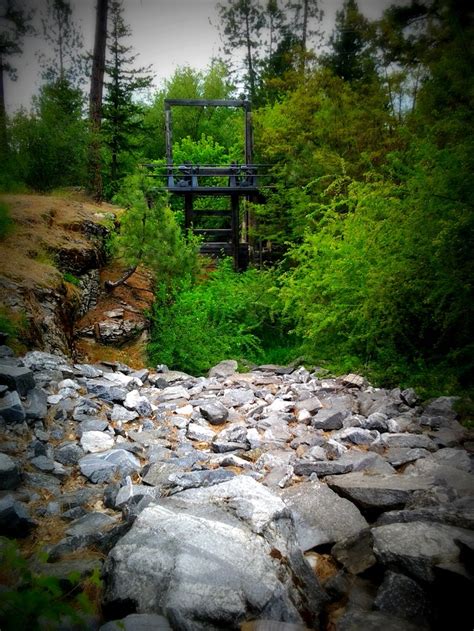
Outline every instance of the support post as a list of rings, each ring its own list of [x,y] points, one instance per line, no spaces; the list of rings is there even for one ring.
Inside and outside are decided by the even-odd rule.
[[[187,193],[184,195],[185,209],[185,227],[186,231],[192,228],[194,216],[193,209],[193,196],[191,193]]]
[[[233,193],[235,194],[231,194],[231,227],[232,233],[231,237],[232,241],[232,251],[234,263],[234,268],[236,271],[240,269],[239,252],[239,247],[240,243],[239,234],[239,198],[238,194]]]
[[[251,106],[250,102],[246,101],[245,104],[245,161],[247,165],[252,164],[253,142],[252,119],[251,110]]]

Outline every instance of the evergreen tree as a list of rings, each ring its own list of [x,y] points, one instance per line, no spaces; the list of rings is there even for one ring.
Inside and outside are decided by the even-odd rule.
[[[71,6],[69,0],[48,0],[46,16],[42,18],[44,40],[52,46],[52,57],[42,55],[43,77],[49,83],[66,80],[73,85],[79,85],[84,82],[85,69],[84,64],[85,59],[81,52],[83,46],[82,35],[73,20]]]
[[[11,79],[16,79],[16,69],[9,59],[22,53],[22,42],[25,35],[32,32],[31,22],[32,14],[27,12],[19,6],[15,0],[2,0],[0,4],[0,22],[1,26],[0,35],[0,161],[8,154],[7,130],[4,85],[4,78],[5,74],[9,75]]]
[[[373,28],[359,10],[356,0],[345,0],[343,8],[337,12],[335,29],[329,41],[331,50],[323,59],[323,63],[333,71],[336,75],[349,82],[365,80],[370,81],[375,75],[375,62],[371,47],[371,38],[373,34]]]
[[[121,2],[113,1],[110,6],[110,21],[108,55],[106,66],[106,73],[108,77],[106,84],[107,91],[104,103],[102,132],[105,144],[110,153],[110,166],[108,175],[111,195],[117,190],[119,180],[125,175],[125,171],[121,169],[121,159],[139,147],[141,139],[140,135],[143,129],[143,108],[135,99],[138,92],[150,86],[152,81],[151,75],[146,74],[148,68],[132,68],[137,55],[131,54],[132,47],[124,45],[123,40],[131,36],[131,30],[123,21],[123,7]]]
[[[250,0],[228,0],[226,5],[217,4],[221,19],[225,46],[224,51],[229,57],[234,49],[244,49],[244,55],[246,72],[244,80],[249,96],[253,100],[256,95],[258,77],[261,60],[261,35],[266,22],[265,13],[261,5]]]
[[[100,134],[102,115],[103,85],[105,66],[107,31],[108,0],[97,0],[94,47],[92,61],[91,80],[89,98],[89,119],[90,131],[89,158],[89,190],[95,199],[100,202],[103,196],[100,147]]]

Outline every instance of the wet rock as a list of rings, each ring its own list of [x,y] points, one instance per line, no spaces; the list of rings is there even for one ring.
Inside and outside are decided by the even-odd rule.
[[[0,499],[0,535],[15,538],[22,538],[28,536],[30,532],[37,524],[31,517],[25,504],[19,501],[16,501],[12,495],[8,495]]]
[[[19,464],[9,456],[3,453],[0,453],[0,491],[7,490],[14,490],[21,484],[21,472]]]
[[[4,396],[0,398],[0,416],[8,423],[21,423],[26,419],[26,414],[17,391],[12,392],[7,392]]]
[[[10,390],[14,390],[18,392],[20,396],[24,396],[35,387],[35,383],[32,371],[27,368],[0,363],[0,384],[6,385]]]
[[[283,490],[279,494],[294,516],[296,530],[300,546],[304,552],[319,545],[335,542],[358,533],[368,526],[366,521],[354,504],[340,497],[326,485],[316,481],[300,483]]]
[[[326,481],[328,485],[342,496],[347,498],[363,509],[375,509],[386,510],[404,507],[413,491],[430,488],[432,481],[429,477],[416,476],[386,475],[382,474],[370,475],[359,472],[353,472],[343,475],[327,477]]]
[[[226,422],[229,415],[228,409],[224,405],[217,401],[215,401],[200,406],[200,411],[202,415],[207,421],[213,425],[219,425]]]
[[[185,491],[171,498],[163,498],[140,513],[129,532],[112,550],[106,563],[107,584],[105,598],[107,605],[112,607],[124,600],[132,601],[141,613],[165,610],[177,628],[206,629],[216,627],[233,628],[246,619],[258,617],[287,622],[303,623],[299,612],[304,604],[308,624],[316,627],[324,595],[314,575],[298,550],[291,520],[282,502],[252,479],[243,476],[207,489],[196,489]],[[257,531],[263,536],[254,537]]]
[[[214,377],[219,378],[224,378],[228,377],[232,375],[237,371],[238,367],[238,363],[234,360],[224,360],[209,370],[208,377],[210,378]]]
[[[379,561],[390,569],[407,574],[415,579],[428,583],[434,582],[434,567],[442,563],[458,562],[460,550],[455,540],[474,542],[474,532],[441,524],[429,524],[425,522],[412,522],[391,524],[373,528],[372,532],[374,539],[374,552]]]

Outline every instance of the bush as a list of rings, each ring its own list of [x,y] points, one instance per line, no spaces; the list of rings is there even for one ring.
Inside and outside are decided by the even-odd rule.
[[[3,203],[0,203],[0,239],[5,238],[9,233],[12,226],[12,222],[7,205]]]
[[[272,353],[282,361],[296,354],[284,325],[277,317],[278,307],[274,286],[275,276],[273,272],[250,270],[240,274],[233,271],[231,259],[221,262],[205,281],[195,285],[185,284],[158,295],[152,314],[152,340],[149,346],[149,354],[152,361],[194,374],[202,374],[221,360],[231,358],[250,361],[264,361],[267,355]]]

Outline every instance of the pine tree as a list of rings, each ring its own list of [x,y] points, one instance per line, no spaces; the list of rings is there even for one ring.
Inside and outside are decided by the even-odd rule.
[[[106,73],[108,77],[106,84],[107,91],[104,102],[102,131],[105,144],[110,152],[110,161],[109,178],[111,193],[116,192],[119,181],[124,174],[121,170],[121,157],[133,152],[140,144],[140,133],[143,128],[142,106],[134,100],[138,91],[150,87],[152,79],[148,72],[149,68],[133,68],[137,55],[131,54],[132,47],[124,45],[123,40],[131,36],[131,29],[123,20],[123,7],[121,2],[113,1],[110,6],[110,20],[108,54],[106,65]]]
[[[345,0],[343,8],[337,12],[335,29],[329,41],[331,50],[323,60],[324,65],[328,66],[336,75],[349,82],[372,79],[375,74],[375,63],[371,48],[372,26],[359,10],[356,0]]]
[[[305,69],[309,48],[308,43],[310,39],[316,37],[320,38],[322,34],[318,28],[314,28],[316,22],[321,22],[323,13],[318,4],[318,0],[287,0],[286,9],[289,15],[293,15],[290,21],[289,29],[295,39],[299,42],[300,52],[300,60],[299,65],[301,70]]]
[[[244,56],[246,69],[245,82],[250,98],[254,99],[256,93],[259,69],[261,58],[260,48],[261,44],[261,34],[266,22],[265,15],[261,5],[250,0],[228,0],[227,5],[217,4],[222,24],[225,45],[224,51],[229,57],[233,50],[243,48],[245,52]]]
[[[6,72],[14,81],[16,78],[16,69],[10,61],[10,57],[22,54],[22,42],[25,35],[32,32],[31,22],[32,16],[31,12],[27,12],[19,6],[16,0],[7,0],[0,3],[0,22],[1,26],[0,35],[0,158],[6,156],[8,150],[6,120],[5,93],[4,92],[4,76]]]
[[[84,82],[85,66],[85,58],[81,51],[83,47],[82,35],[72,18],[72,9],[69,0],[48,0],[46,16],[42,18],[44,40],[52,46],[52,57],[42,55],[41,59],[43,67],[43,79],[50,84],[58,80],[62,81],[66,80],[76,87]]]

